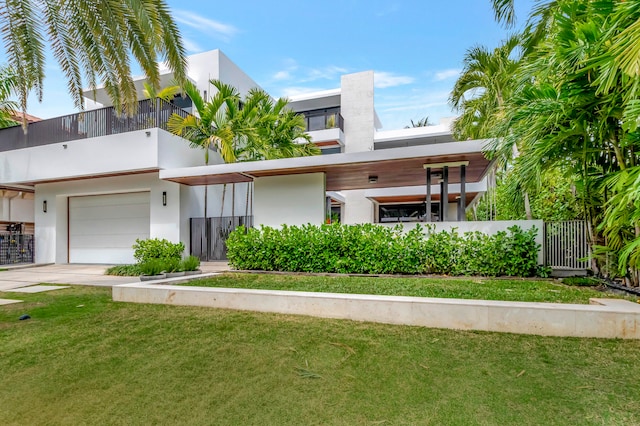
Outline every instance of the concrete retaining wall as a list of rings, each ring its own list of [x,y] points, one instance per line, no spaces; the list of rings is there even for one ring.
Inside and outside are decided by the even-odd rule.
[[[478,330],[552,336],[563,336],[636,339],[640,338],[640,304],[622,300],[604,299],[593,299],[591,305],[516,302],[389,296],[361,295],[219,288],[190,287],[167,285],[133,283],[113,287],[113,301],[195,306],[302,315],[383,323],[466,330]]]

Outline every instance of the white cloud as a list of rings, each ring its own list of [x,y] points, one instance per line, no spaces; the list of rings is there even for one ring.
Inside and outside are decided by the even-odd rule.
[[[343,74],[347,73],[349,69],[334,65],[330,65],[316,68],[304,67],[299,66],[295,59],[287,58],[284,62],[284,67],[271,75],[271,82],[281,82],[285,81],[291,85],[300,85],[295,87],[296,91],[289,94],[297,94],[301,92],[297,89],[303,89],[302,85],[323,80],[332,81],[339,81],[339,77]],[[310,90],[304,90],[305,93]],[[315,88],[310,91],[315,91]]]
[[[461,70],[459,69],[445,69],[447,70],[442,70],[435,73],[434,76],[433,80],[436,81],[441,81],[453,78],[457,78],[460,74]]]
[[[303,94],[316,92],[324,90],[323,88],[316,88],[296,86],[290,86],[292,87],[287,87],[280,89],[280,96],[285,97],[289,97]]]
[[[272,78],[275,80],[286,80],[291,78],[291,73],[287,70],[283,70],[275,73]]]
[[[381,71],[383,72],[376,71],[374,75],[374,86],[377,88],[385,88],[392,87],[409,84],[413,83],[416,80],[412,77],[408,76],[397,75],[393,73],[387,72]]]
[[[182,36],[182,40],[184,45],[184,47],[187,51],[191,53],[195,53],[202,52],[203,48],[194,41],[187,37]]]
[[[272,78],[274,81],[291,80],[293,77],[293,73],[298,69],[298,65],[295,60],[287,57],[284,61],[284,68],[281,70],[273,74]]]
[[[348,72],[349,71],[345,68],[333,65],[323,67],[319,68],[314,68],[306,70],[305,74],[302,78],[301,82],[306,82],[320,80],[318,79],[332,80],[336,78],[340,75]]]
[[[390,94],[385,91],[376,96],[376,109],[378,112],[385,129],[394,129],[401,128],[410,123],[410,119],[418,119],[428,116],[432,122],[438,123],[441,118],[454,115],[448,103],[449,90],[444,88],[429,87],[400,92],[396,91]]]
[[[230,38],[238,33],[238,30],[235,26],[210,19],[189,11],[173,9],[172,12],[173,17],[177,22],[199,31],[200,32],[212,36],[220,38],[226,41],[230,40]]]
[[[448,105],[449,90],[432,90],[420,89],[398,96],[382,96],[376,100],[376,109],[384,112],[405,111],[436,106],[441,106]]]

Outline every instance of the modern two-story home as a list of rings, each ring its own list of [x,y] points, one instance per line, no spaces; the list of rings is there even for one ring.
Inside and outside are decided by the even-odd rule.
[[[238,222],[269,225],[319,223],[338,219],[345,223],[375,222],[464,221],[466,208],[486,189],[486,176],[491,164],[482,153],[483,141],[455,142],[447,125],[384,131],[374,109],[373,71],[344,75],[339,89],[292,97],[290,107],[304,116],[313,142],[321,148],[323,156],[225,164],[215,152],[205,167],[203,151],[166,131],[166,121],[171,114],[192,114],[190,99],[177,96],[173,102],[143,99],[142,79],[137,80],[141,102],[135,117],[121,117],[111,105],[104,88],[86,92],[86,111],[31,123],[25,135],[21,127],[0,130],[0,188],[22,188],[30,194],[35,230],[35,262],[128,264],[133,261],[131,245],[138,239],[153,237],[185,242],[186,250],[206,258],[225,254],[214,242]],[[214,89],[208,80],[219,79],[245,92],[259,85],[217,49],[189,57],[188,76],[207,98]],[[208,216],[213,219],[229,218],[229,227],[203,226],[204,186],[208,187]],[[165,69],[161,82],[168,85],[173,75]],[[224,206],[221,202],[224,184],[228,184]]]

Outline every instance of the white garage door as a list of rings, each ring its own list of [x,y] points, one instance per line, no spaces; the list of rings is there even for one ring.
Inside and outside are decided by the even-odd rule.
[[[113,264],[134,263],[132,246],[137,238],[144,239],[149,238],[150,226],[150,196],[149,192],[76,197],[69,197],[69,263],[92,263]]]

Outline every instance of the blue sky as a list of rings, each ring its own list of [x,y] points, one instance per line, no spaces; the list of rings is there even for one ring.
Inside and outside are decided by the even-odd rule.
[[[461,68],[465,51],[476,43],[495,48],[507,35],[507,31],[494,22],[489,0],[400,0],[396,1],[362,0],[296,0],[262,1],[258,0],[218,1],[186,1],[168,0],[182,33],[185,45],[190,54],[219,48],[273,96],[284,96],[302,92],[339,88],[340,74],[374,69],[376,76],[375,105],[385,130],[399,128],[426,115],[436,124],[440,118],[454,115],[447,103],[448,95]],[[44,118],[72,113],[74,109],[54,61],[48,60],[43,103],[30,100],[29,113]],[[533,0],[516,1],[519,18],[524,20]]]

